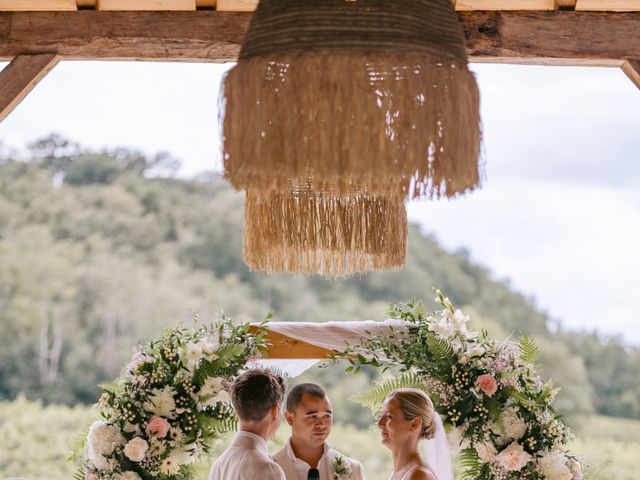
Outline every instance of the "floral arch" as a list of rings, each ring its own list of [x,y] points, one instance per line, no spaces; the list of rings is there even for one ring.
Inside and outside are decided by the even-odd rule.
[[[103,386],[104,391],[97,406],[101,419],[95,422],[86,433],[86,444],[79,447],[82,464],[76,478],[88,480],[192,480],[192,465],[219,436],[235,428],[237,423],[225,389],[227,382],[248,364],[273,366],[294,377],[324,358],[345,359],[350,363],[346,370],[355,374],[363,364],[386,369],[394,367],[403,372],[402,377],[385,381],[359,399],[375,410],[388,392],[398,386],[417,386],[430,394],[445,424],[458,430],[461,440],[461,478],[472,480],[578,480],[582,479],[582,465],[565,447],[572,435],[552,406],[556,391],[550,383],[543,383],[535,368],[536,346],[525,334],[517,342],[507,341],[498,343],[483,332],[469,331],[467,317],[436,289],[437,300],[443,308],[429,315],[422,302],[393,305],[389,311],[389,319],[383,322],[330,322],[322,324],[269,322],[269,318],[260,324],[238,324],[225,317],[213,326],[194,329],[177,328],[165,331],[159,340],[142,345],[115,384]]]

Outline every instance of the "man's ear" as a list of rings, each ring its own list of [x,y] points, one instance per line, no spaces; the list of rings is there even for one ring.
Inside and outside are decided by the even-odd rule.
[[[291,412],[287,410],[286,409],[284,414],[287,422],[290,426],[291,426],[293,422],[294,416],[295,415]]]

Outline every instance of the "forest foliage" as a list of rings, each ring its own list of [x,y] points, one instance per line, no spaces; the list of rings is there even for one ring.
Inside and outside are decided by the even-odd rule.
[[[0,272],[0,399],[12,400],[23,392],[28,398],[70,405],[96,402],[99,384],[112,381],[137,342],[155,337],[164,326],[193,321],[195,311],[204,323],[222,311],[239,320],[259,321],[271,310],[278,321],[383,320],[388,304],[422,297],[432,309],[432,285],[442,290],[473,319],[475,328],[484,328],[499,339],[525,331],[540,344],[542,373],[563,388],[557,402],[559,410],[574,414],[597,412],[608,415],[640,418],[640,349],[626,346],[620,338],[606,338],[595,333],[562,331],[530,299],[512,290],[507,282],[495,281],[489,269],[471,262],[466,252],[449,253],[415,226],[411,226],[407,267],[391,272],[378,272],[337,281],[313,277],[251,273],[242,262],[242,197],[217,175],[207,174],[189,180],[176,177],[179,162],[166,153],[150,157],[128,150],[91,151],[54,134],[31,145],[27,154],[20,158],[0,148]],[[325,374],[322,381],[334,392],[348,387],[340,376]],[[363,372],[373,379],[377,371]],[[353,412],[356,425],[361,413]]]

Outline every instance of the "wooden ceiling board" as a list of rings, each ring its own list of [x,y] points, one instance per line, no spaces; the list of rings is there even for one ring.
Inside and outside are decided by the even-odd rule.
[[[0,11],[65,11],[76,10],[76,0],[0,0]]]
[[[455,8],[459,11],[482,10],[490,11],[499,10],[553,10],[555,7],[555,0],[457,0],[455,3]]]
[[[191,11],[196,10],[196,0],[98,0],[97,7],[99,10],[112,11]]]
[[[640,0],[577,0],[576,6],[576,10],[589,11],[640,11]]]
[[[254,11],[258,3],[258,0],[217,0],[217,5],[216,9],[219,11]]]

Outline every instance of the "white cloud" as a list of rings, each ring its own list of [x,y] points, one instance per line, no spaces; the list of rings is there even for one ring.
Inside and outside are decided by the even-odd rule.
[[[508,182],[495,182],[466,198],[450,202],[412,202],[409,207],[410,220],[421,224],[451,251],[463,247],[470,250],[472,259],[491,268],[497,278],[508,277],[516,289],[536,297],[540,306],[571,328],[597,329],[607,333],[623,333],[627,340],[640,343],[640,328],[636,327],[640,314],[636,296],[640,289],[640,272],[637,249],[640,244],[640,214],[637,191],[561,183],[512,181]]]

